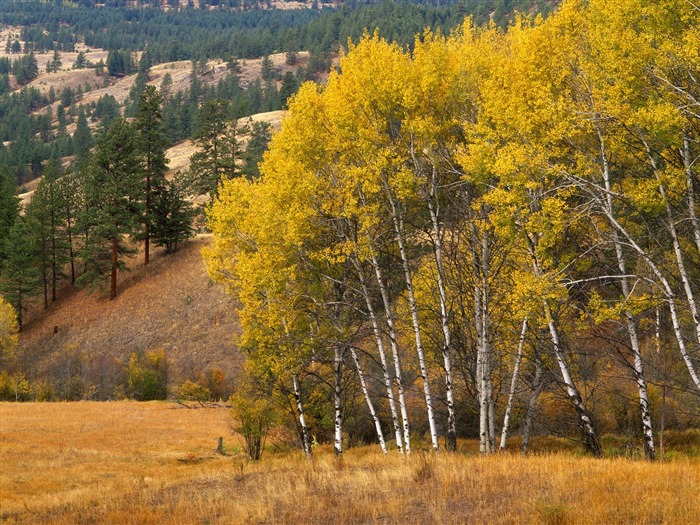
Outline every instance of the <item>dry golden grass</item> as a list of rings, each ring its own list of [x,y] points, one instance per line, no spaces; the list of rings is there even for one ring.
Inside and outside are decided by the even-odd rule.
[[[512,454],[486,458],[473,455],[413,453],[408,459],[392,454],[384,458],[374,446],[349,450],[341,461],[335,460],[327,448],[317,448],[314,464],[307,464],[298,452],[268,452],[260,463],[247,463],[239,452],[223,458],[213,453],[218,436],[224,436],[229,448],[237,442],[228,432],[228,412],[220,409],[177,410],[169,403],[80,403],[46,404],[0,404],[0,521],[7,523],[57,523],[172,524],[201,523],[524,523],[579,524],[590,523],[697,523],[700,512],[700,462],[688,459],[653,464],[623,459],[597,460],[562,454],[522,457]],[[463,443],[461,448],[471,448],[473,444]]]

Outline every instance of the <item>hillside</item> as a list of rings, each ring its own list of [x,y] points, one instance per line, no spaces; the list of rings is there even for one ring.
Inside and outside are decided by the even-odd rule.
[[[238,329],[233,313],[233,303],[222,288],[209,280],[199,252],[210,238],[203,235],[184,244],[179,252],[166,256],[157,250],[150,265],[145,269],[138,256],[130,261],[132,269],[120,276],[120,295],[112,302],[98,292],[89,295],[86,291],[67,290],[47,311],[36,311],[21,334],[19,356],[35,376],[57,377],[73,365],[77,356],[85,366],[98,369],[113,366],[114,360],[127,358],[133,352],[143,352],[161,348],[165,350],[170,368],[170,386],[177,385],[187,378],[196,379],[198,371],[205,372],[214,368],[222,369],[228,379],[235,376],[243,361],[234,342],[234,336]]]

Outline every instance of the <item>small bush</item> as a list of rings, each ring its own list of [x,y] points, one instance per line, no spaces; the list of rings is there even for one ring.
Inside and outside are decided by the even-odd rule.
[[[187,378],[180,387],[179,392],[179,396],[181,399],[197,401],[206,401],[211,399],[211,391],[206,387],[202,385],[198,382],[194,382],[188,379]]]
[[[256,461],[261,458],[269,431],[277,419],[277,412],[272,402],[270,393],[263,384],[256,383],[255,379],[247,378],[244,384],[240,386],[236,393],[230,397],[235,423],[233,429],[243,437],[245,451],[251,460]]]
[[[31,391],[29,383],[23,374],[18,372],[11,375],[5,371],[0,372],[0,400],[5,401],[26,401],[31,399]]]
[[[141,401],[164,399],[167,397],[167,389],[168,369],[164,349],[159,349],[147,353],[144,357],[132,352],[126,370],[126,378],[125,393],[127,397]]]

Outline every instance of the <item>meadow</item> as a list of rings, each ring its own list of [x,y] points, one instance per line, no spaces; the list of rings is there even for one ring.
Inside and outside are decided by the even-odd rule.
[[[393,453],[384,458],[377,447],[350,448],[339,461],[326,446],[316,447],[314,462],[305,461],[300,452],[275,444],[275,439],[259,463],[248,462],[230,428],[230,414],[226,408],[186,409],[172,402],[123,402],[27,403],[0,403],[0,523],[62,524],[317,523],[351,524],[360,523],[518,523],[581,524],[585,523],[684,524],[696,523],[700,514],[700,457],[675,453],[656,463],[621,457],[595,460],[571,451],[545,452],[545,441],[534,443],[535,454],[525,457],[508,453],[484,458],[473,452],[478,443],[460,442],[460,454],[430,454],[416,449],[409,458]],[[215,454],[218,437],[224,437],[226,455]]]

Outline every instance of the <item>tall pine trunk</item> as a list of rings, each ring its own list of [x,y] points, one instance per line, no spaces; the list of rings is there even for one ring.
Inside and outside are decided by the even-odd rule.
[[[112,242],[112,249],[111,272],[110,301],[111,300],[117,297],[117,280],[118,258],[118,239],[113,237]]]

